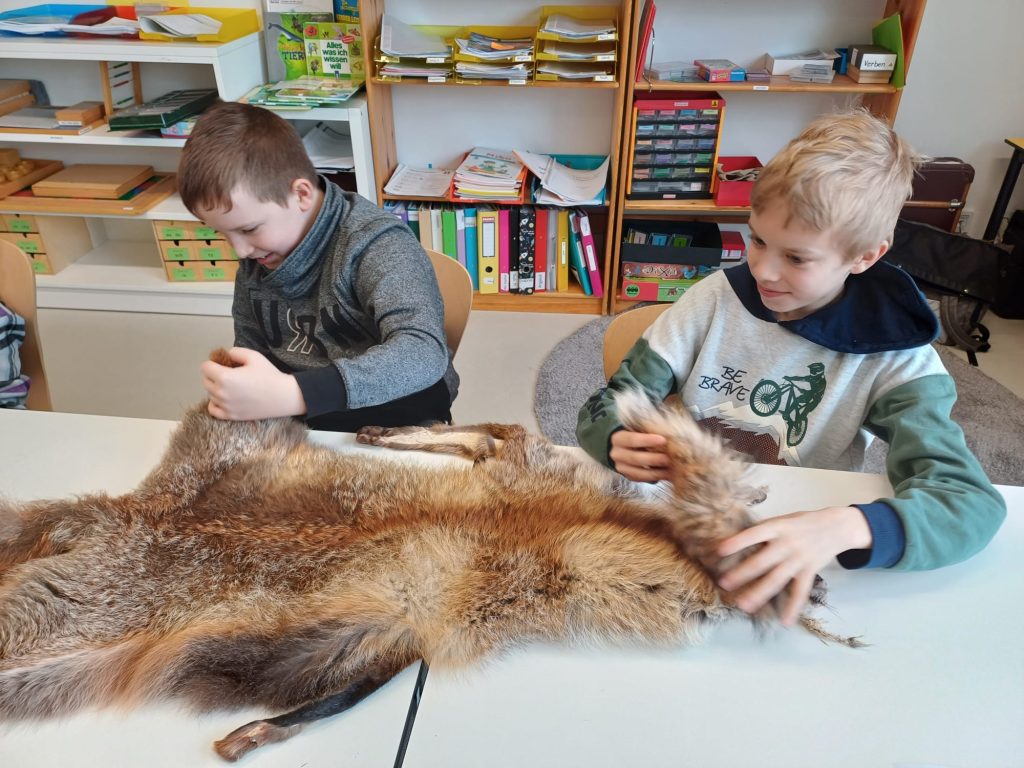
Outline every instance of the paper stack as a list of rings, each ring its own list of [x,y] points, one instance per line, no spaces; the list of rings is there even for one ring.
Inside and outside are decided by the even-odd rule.
[[[517,202],[521,200],[523,186],[527,172],[526,168],[511,151],[477,147],[471,151],[456,170],[454,178],[454,196],[456,200],[478,200],[498,202]]]
[[[597,205],[603,202],[609,162],[607,157],[594,169],[575,169],[556,161],[553,157],[515,149],[514,154],[538,179],[541,186],[535,197],[535,203],[563,207],[583,205]]]
[[[241,101],[274,109],[289,109],[302,110],[320,107],[330,107],[339,105],[346,101],[361,88],[360,84],[351,81],[328,78],[305,77],[255,87],[239,100]]]
[[[554,14],[547,17],[540,31],[568,39],[596,38],[601,39],[615,34],[616,28],[613,20],[596,20],[575,18],[561,14]]]

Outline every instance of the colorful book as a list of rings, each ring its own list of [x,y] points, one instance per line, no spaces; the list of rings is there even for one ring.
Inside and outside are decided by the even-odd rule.
[[[585,295],[590,296],[593,292],[583,253],[577,212],[573,211],[569,213],[569,267],[581,286]]]
[[[548,221],[547,230],[547,291],[558,291],[558,267],[559,263],[558,250],[558,209],[553,208],[547,210]]]
[[[525,294],[533,294],[535,289],[535,246],[536,218],[535,209],[525,205],[519,212],[519,292]]]
[[[582,210],[576,213],[583,258],[592,290],[593,295],[597,297],[603,296],[603,285],[597,257],[595,242],[592,235],[589,218],[586,212]]]
[[[499,279],[499,293],[509,293],[510,289],[509,264],[509,250],[510,246],[509,225],[509,208],[500,208],[497,213],[498,221],[498,257]]]
[[[418,240],[420,236],[419,213],[419,202],[409,202],[407,205],[408,225]]]
[[[569,219],[569,212],[565,209],[558,209],[557,214],[557,252],[558,256],[556,289],[560,292],[568,292],[569,256],[569,242],[570,238]]]
[[[431,225],[432,244],[428,247],[438,253],[444,253],[442,214],[442,209],[439,207],[431,207],[429,214]]]
[[[509,293],[516,293],[520,291],[519,285],[520,239],[520,213],[522,209],[517,206],[509,209]]]
[[[419,210],[420,236],[420,241],[425,250],[433,250],[432,218],[430,205],[422,204]]]
[[[536,292],[545,292],[547,288],[547,237],[548,209],[538,208],[535,211],[535,236],[534,259],[534,287]]]
[[[470,276],[474,290],[479,290],[477,212],[477,208],[466,208],[464,212],[465,222],[465,265]]]
[[[499,233],[498,212],[492,207],[478,207],[477,211],[478,225],[478,266],[479,290],[481,294],[495,294],[499,292],[500,283],[499,278],[500,269],[499,264]]]
[[[441,210],[442,230],[442,247],[441,252],[453,259],[457,259],[458,255],[457,240],[458,235],[455,209],[451,206],[446,206]]]
[[[466,267],[466,243],[465,220],[465,210],[461,207],[455,210],[456,244],[457,259],[462,266]]]
[[[361,30],[359,24],[328,22],[308,22],[303,28],[307,74],[316,77],[324,77],[349,80],[360,82],[365,81]]]

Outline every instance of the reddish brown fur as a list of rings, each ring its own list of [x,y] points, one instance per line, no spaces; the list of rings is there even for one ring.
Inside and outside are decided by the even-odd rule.
[[[53,716],[91,705],[179,697],[199,709],[260,705],[276,709],[303,707],[330,696],[332,712],[351,706],[418,657],[437,665],[463,665],[530,639],[672,644],[699,639],[703,625],[735,613],[713,583],[714,543],[750,524],[741,466],[682,413],[657,410],[638,395],[618,402],[626,424],[668,436],[675,480],[670,496],[647,498],[620,477],[511,426],[388,430],[368,429],[359,434],[361,443],[454,453],[474,460],[438,468],[337,453],[306,443],[304,427],[290,420],[231,422],[213,420],[201,406],[188,412],[160,464],[133,493],[16,505],[0,501],[0,720]],[[278,725],[251,723],[217,744],[221,754],[232,760],[260,743],[289,737],[301,717]]]

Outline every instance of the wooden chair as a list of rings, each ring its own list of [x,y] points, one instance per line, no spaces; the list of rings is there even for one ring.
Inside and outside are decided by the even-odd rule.
[[[444,304],[444,325],[448,345],[453,359],[458,348],[471,311],[473,292],[472,282],[469,273],[458,261],[444,254],[428,249],[426,251],[433,265]]]
[[[615,317],[605,331],[603,346],[603,362],[605,379],[609,378],[617,369],[626,355],[642,334],[659,316],[671,306],[668,302],[641,307],[627,311]]]
[[[19,352],[23,374],[29,377],[31,381],[27,398],[27,408],[35,410],[52,410],[52,406],[38,334],[36,307],[35,279],[30,260],[12,243],[0,240],[0,302],[25,319],[26,335]]]

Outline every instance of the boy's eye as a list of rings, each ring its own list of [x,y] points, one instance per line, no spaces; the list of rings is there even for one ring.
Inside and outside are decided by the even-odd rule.
[[[763,248],[765,245],[764,241],[758,237],[755,236],[751,238],[751,242],[755,247],[759,248]]]
[[[241,235],[242,234],[250,234],[254,232],[258,229],[258,226],[253,226],[255,227],[252,227],[240,230]]]
[[[787,254],[787,258],[795,265],[803,264],[804,262],[803,257],[791,254]]]

